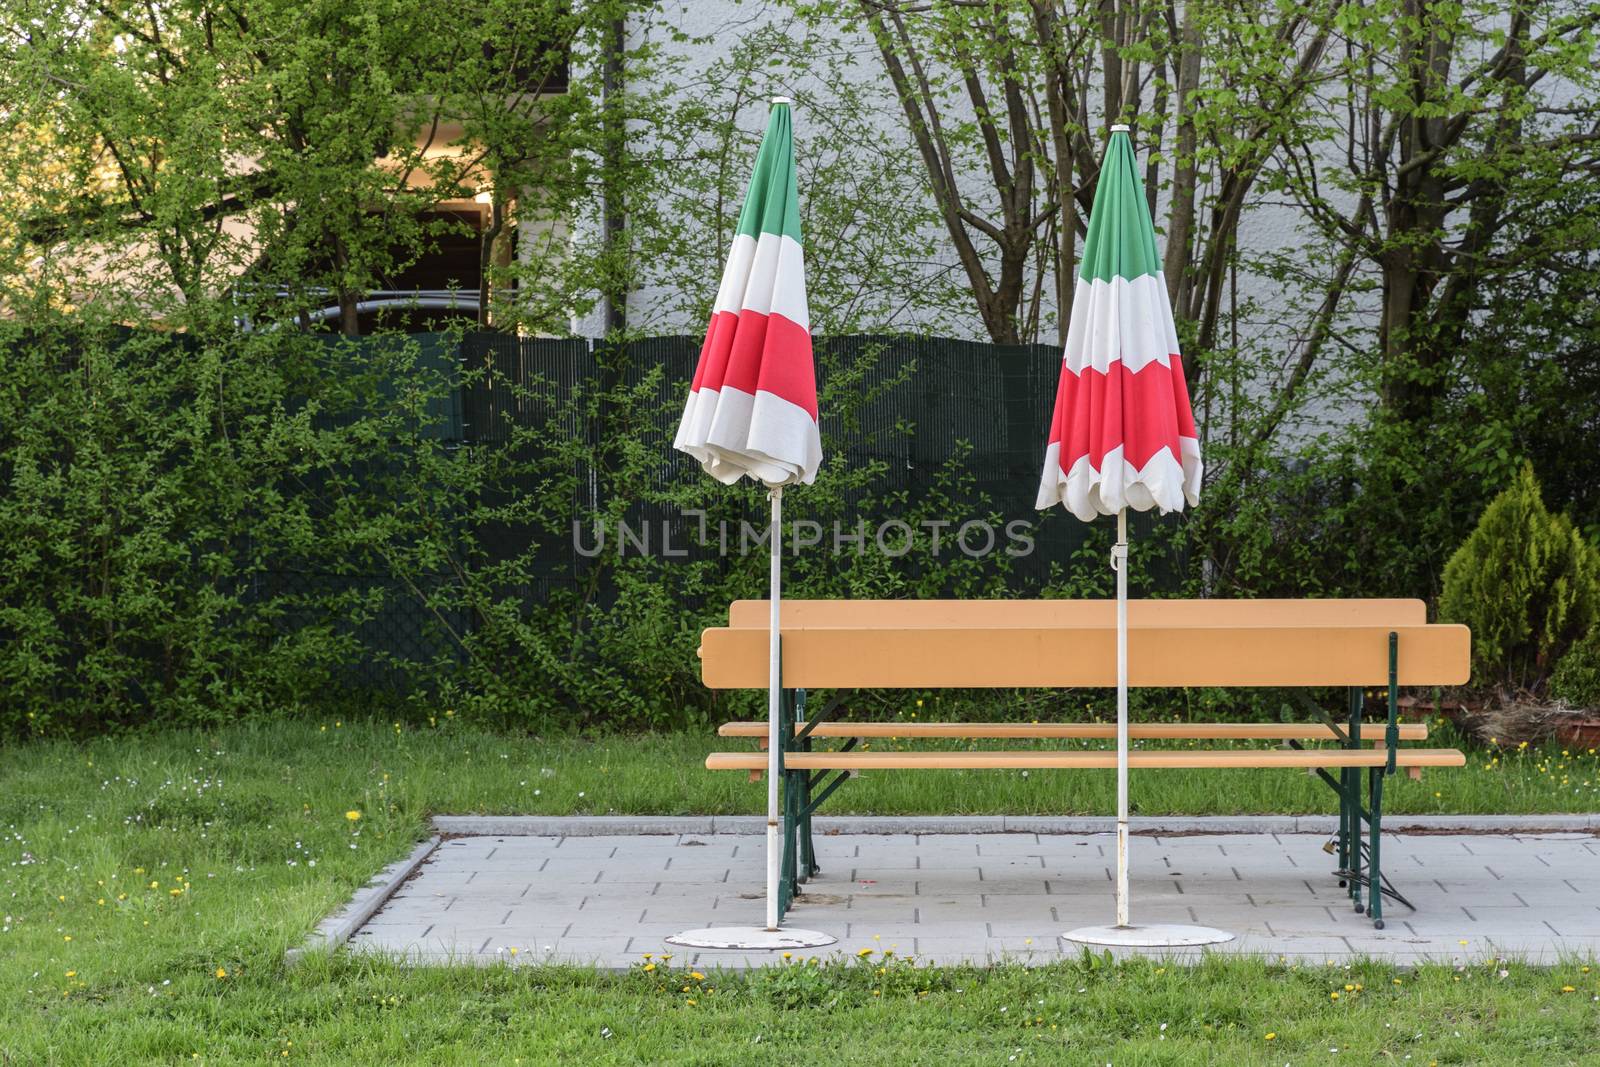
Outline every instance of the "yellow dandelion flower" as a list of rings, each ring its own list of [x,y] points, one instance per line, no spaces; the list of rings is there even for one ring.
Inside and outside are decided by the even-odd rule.
[[[224,967],[218,967],[215,972],[215,977],[220,980],[228,978],[228,973]]]
[[[1329,994],[1331,1000],[1338,1000],[1340,997],[1340,992],[1334,991]]]
[[[1575,987],[1569,985],[1565,985],[1561,987],[1561,993],[1570,993],[1575,992]]]
[[[700,972],[696,971],[690,973],[689,977],[695,981],[705,981],[705,975]]]
[[[857,951],[858,958],[865,958],[871,955],[873,951],[871,948],[863,948]]]
[[[1275,1032],[1267,1032],[1264,1036],[1264,1040],[1269,1041],[1275,1040],[1277,1036]]]
[[[70,970],[65,972],[65,977],[69,978],[76,977],[77,973],[75,970]]]
[[[345,813],[346,819],[352,822],[357,821],[362,818],[362,812],[358,810],[350,810]]]
[[[656,964],[652,962],[644,965],[643,969],[646,973],[653,972],[656,968]]]

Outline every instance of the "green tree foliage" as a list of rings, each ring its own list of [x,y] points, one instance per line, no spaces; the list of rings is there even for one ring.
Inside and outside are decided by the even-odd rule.
[[[1542,686],[1555,664],[1600,618],[1600,552],[1584,540],[1565,516],[1551,513],[1544,504],[1532,467],[1524,466],[1513,483],[1488,506],[1475,529],[1446,565],[1440,607],[1442,621],[1466,623],[1473,631],[1474,677],[1478,684],[1509,689],[1532,689]]]
[[[517,302],[499,301],[502,323],[564,326],[575,306],[592,299],[604,267],[598,249],[542,246],[515,265],[494,254],[508,226],[522,224],[535,233],[565,224],[593,201],[606,102],[593,69],[569,58],[594,51],[621,3],[487,0],[470,5],[392,0],[252,0],[172,6],[113,1],[87,7],[21,0],[0,12],[0,104],[18,132],[0,145],[0,216],[9,235],[0,260],[0,302],[46,301],[58,307],[103,303],[112,316],[197,331],[230,327],[236,318],[284,321],[336,302],[346,334],[359,331],[354,306],[363,292],[384,288],[456,224],[436,209],[488,200],[490,221],[481,241],[496,287],[525,289]],[[628,58],[645,66],[649,49],[638,48]]]
[[[683,57],[713,57],[707,62],[679,63],[657,99],[640,99],[631,106],[650,115],[649,132],[639,150],[647,177],[629,196],[629,251],[637,266],[633,281],[651,294],[629,324],[644,331],[664,318],[707,319],[772,95],[794,98],[808,295],[813,327],[820,333],[888,332],[914,326],[935,333],[957,328],[966,310],[967,290],[940,262],[937,213],[903,155],[898,130],[877,118],[887,101],[868,64],[826,28],[785,9],[768,7],[765,18],[735,34],[684,40],[677,45]]]
[[[1192,558],[1206,561],[1195,587],[1217,592],[1337,590],[1437,595],[1445,555],[1524,458],[1534,458],[1583,527],[1600,526],[1592,489],[1600,441],[1592,414],[1593,283],[1600,240],[1600,12],[1573,0],[1447,3],[1430,0],[1303,0],[1266,5],[1130,0],[1078,5],[1022,0],[970,3],[790,1],[813,21],[867,36],[899,109],[906,155],[916,158],[974,312],[994,340],[1049,337],[1053,301],[1061,336],[1106,124],[1130,122],[1143,165],[1208,462],[1207,500],[1187,532]]]

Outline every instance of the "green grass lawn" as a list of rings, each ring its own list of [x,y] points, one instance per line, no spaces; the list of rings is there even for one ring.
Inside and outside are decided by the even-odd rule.
[[[0,1064],[217,1062],[448,1063],[646,1062],[741,1063],[789,1054],[851,1062],[970,1061],[1307,1063],[1351,1056],[1402,1063],[1582,1063],[1600,1040],[1600,971],[1479,962],[1397,975],[1382,965],[1293,969],[1244,960],[1170,971],[1153,964],[937,972],[881,957],[818,968],[803,964],[750,976],[686,975],[671,961],[627,976],[527,968],[412,972],[375,961],[317,960],[286,972],[282,954],[378,869],[408,851],[434,812],[605,813],[756,812],[763,792],[736,774],[711,775],[698,762],[715,741],[697,736],[546,741],[498,736],[448,721],[424,730],[336,720],[141,734],[80,744],[39,740],[0,751]],[[1593,755],[1535,750],[1476,756],[1468,768],[1395,783],[1393,811],[1579,811],[1592,809],[1598,769]],[[1110,773],[865,776],[841,793],[836,811],[1104,813],[1110,809]],[[1148,812],[1331,811],[1329,793],[1298,772],[1192,775],[1175,770],[1135,776],[1135,801]]]

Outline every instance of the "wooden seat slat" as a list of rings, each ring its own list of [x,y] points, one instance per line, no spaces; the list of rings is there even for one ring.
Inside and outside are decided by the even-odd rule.
[[[782,626],[839,626],[873,628],[1112,626],[1115,622],[1115,600],[783,600]],[[1195,626],[1426,625],[1426,604],[1418,599],[1194,599],[1138,600],[1129,602],[1129,626]],[[768,600],[737,600],[729,606],[729,627],[766,629],[770,617]]]
[[[945,752],[796,752],[784,754],[785,767],[792,770],[965,769],[1113,769],[1116,765],[1117,752],[1109,750],[1083,751],[1031,751]],[[1129,753],[1129,764],[1132,769],[1213,768],[1277,768],[1382,767],[1388,759],[1387,749],[1334,749],[1188,750],[1135,750]],[[1398,767],[1463,767],[1465,755],[1454,749],[1396,749],[1395,756]],[[754,771],[767,769],[767,755],[765,753],[711,753],[706,760],[707,769]]]
[[[1023,627],[808,627],[783,625],[783,685],[791,688],[1110,687],[1116,684],[1116,635],[1113,627],[1053,628]],[[1389,633],[1399,635],[1398,680],[1401,685],[1463,685],[1469,677],[1470,632],[1460,625],[1390,626],[1144,627],[1129,629],[1129,684],[1138,687],[1217,686],[1367,686],[1387,683]],[[768,681],[768,641],[764,628],[710,628],[701,635],[702,680],[710,688],[764,688]]]
[[[956,723],[934,722],[905,723],[861,722],[824,722],[813,727],[812,737],[904,738],[909,740],[931,738],[1080,739],[1108,739],[1116,737],[1115,723],[1004,723],[982,722]],[[1335,740],[1337,736],[1324,724],[1241,723],[1131,723],[1128,730],[1131,738],[1138,740]],[[764,720],[722,723],[717,732],[722,737],[767,738],[769,727]],[[1400,741],[1423,741],[1429,736],[1426,723],[1402,723],[1397,728]],[[1368,723],[1367,737],[1382,740],[1383,723]],[[797,733],[804,724],[796,724]]]

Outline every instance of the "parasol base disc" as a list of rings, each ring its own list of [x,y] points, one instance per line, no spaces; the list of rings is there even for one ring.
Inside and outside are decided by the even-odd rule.
[[[1061,935],[1064,939],[1085,944],[1135,948],[1165,948],[1190,947],[1221,943],[1233,940],[1236,935],[1219,929],[1189,925],[1159,924],[1155,925],[1103,926],[1078,928]]]
[[[837,938],[822,932],[790,928],[770,930],[764,927],[713,927],[693,930],[667,937],[666,943],[680,947],[729,950],[768,950],[804,949],[822,947],[836,943]]]

